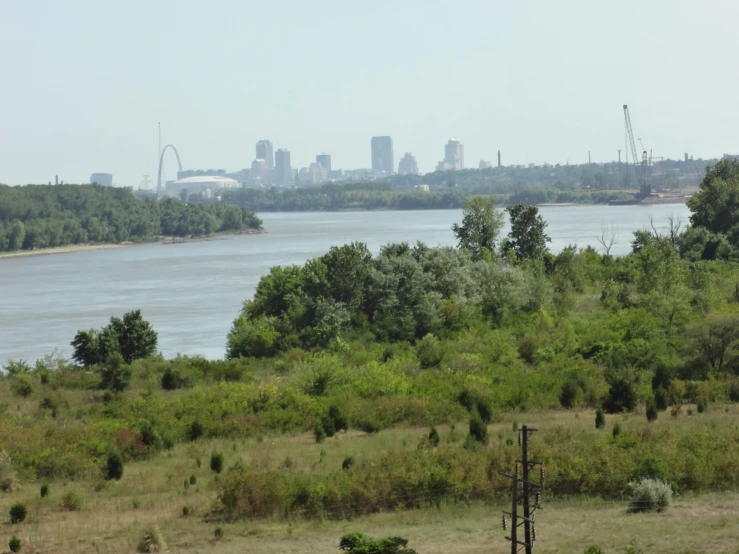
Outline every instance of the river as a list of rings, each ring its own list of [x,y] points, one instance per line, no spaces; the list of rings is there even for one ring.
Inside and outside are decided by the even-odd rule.
[[[432,246],[455,244],[450,225],[461,220],[461,210],[314,213],[260,213],[268,233],[260,235],[234,235],[209,240],[166,245],[157,243],[114,249],[0,259],[0,366],[20,358],[30,362],[54,352],[67,357],[71,354],[70,342],[78,329],[104,326],[111,317],[139,307],[159,334],[159,348],[167,358],[182,353],[220,359],[224,354],[227,333],[244,300],[252,297],[260,277],[276,265],[300,264],[327,251],[332,246],[363,240],[375,254],[385,243],[423,241]],[[596,240],[602,225],[614,226],[619,234],[611,253],[619,256],[629,252],[632,231],[648,228],[650,215],[663,228],[669,215],[680,216],[687,224],[689,212],[682,203],[641,206],[546,206],[539,209],[547,224],[553,253],[570,244],[599,246]]]

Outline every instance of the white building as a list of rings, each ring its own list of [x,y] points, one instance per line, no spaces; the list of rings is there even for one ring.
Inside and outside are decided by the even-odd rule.
[[[198,176],[194,177],[190,177],[166,183],[165,194],[172,197],[179,197],[182,190],[186,190],[190,194],[196,194],[202,192],[208,197],[224,189],[231,189],[242,187],[236,180],[219,176]]]
[[[450,165],[451,169],[456,170],[464,169],[464,147],[460,140],[452,137],[445,146],[445,156],[444,161]]]

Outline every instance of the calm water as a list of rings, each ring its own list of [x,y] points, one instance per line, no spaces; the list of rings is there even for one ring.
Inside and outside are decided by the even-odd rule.
[[[244,300],[252,296],[259,278],[275,265],[299,264],[328,250],[331,246],[356,241],[365,241],[374,253],[385,243],[422,240],[430,245],[453,245],[454,239],[450,225],[461,220],[461,210],[398,212],[284,213],[260,213],[268,234],[233,236],[214,240],[173,245],[149,244],[124,248],[53,255],[0,259],[0,366],[12,359],[34,360],[54,351],[67,356],[72,352],[69,344],[78,329],[104,326],[111,317],[139,307],[159,333],[159,344],[163,355],[198,354],[211,358],[223,357],[227,333]],[[614,224],[620,233],[612,254],[627,254],[632,231],[648,227],[650,214],[662,226],[671,213],[688,220],[688,209],[683,204],[644,206],[577,206],[540,208],[552,240],[550,247],[555,252],[570,244],[596,246],[601,224]]]

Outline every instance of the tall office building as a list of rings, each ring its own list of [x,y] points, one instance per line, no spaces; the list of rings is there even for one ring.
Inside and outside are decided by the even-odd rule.
[[[93,173],[90,178],[90,184],[98,184],[103,186],[112,187],[113,185],[113,178],[112,174],[106,173]]]
[[[256,159],[261,159],[265,160],[268,171],[275,168],[275,160],[274,155],[273,144],[268,140],[261,140],[256,143]]]
[[[464,169],[464,147],[460,140],[455,138],[450,138],[445,148],[445,154],[444,161],[454,170],[459,170]]]
[[[394,170],[393,151],[393,145],[391,136],[377,136],[371,138],[371,147],[372,169],[376,171],[382,171],[389,175],[393,174]]]
[[[401,159],[399,163],[398,170],[398,174],[402,175],[411,174],[419,174],[416,157],[407,151]]]
[[[286,186],[290,184],[293,178],[293,172],[291,167],[290,152],[286,149],[278,149],[275,155],[275,183],[282,186]]]
[[[327,172],[331,172],[331,155],[327,154],[316,155],[316,163],[322,166]]]

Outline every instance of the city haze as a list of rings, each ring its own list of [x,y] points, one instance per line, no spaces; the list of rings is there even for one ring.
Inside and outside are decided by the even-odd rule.
[[[255,157],[255,143],[263,138],[291,151],[292,167],[308,166],[320,153],[330,154],[335,168],[371,168],[370,138],[391,135],[396,165],[406,151],[414,154],[421,172],[434,171],[451,136],[463,141],[466,167],[476,167],[481,158],[494,162],[499,148],[504,164],[587,162],[589,151],[594,162],[614,160],[624,146],[623,103],[629,104],[635,133],[656,156],[710,158],[737,151],[739,115],[733,108],[739,89],[739,76],[735,71],[735,23],[739,18],[739,4],[731,1],[702,2],[670,1],[595,3],[588,1],[503,3],[490,1],[383,0],[361,3],[332,0],[309,2],[180,1],[108,3],[74,0],[64,2],[7,0],[0,5],[0,49],[9,54],[1,58],[0,182],[15,184],[53,182],[56,174],[65,182],[87,182],[93,172],[113,173],[116,185],[138,186],[145,173],[157,179],[157,122],[162,124],[163,142],[176,144],[186,168],[248,168]],[[177,167],[167,159],[167,178],[173,178]]]

